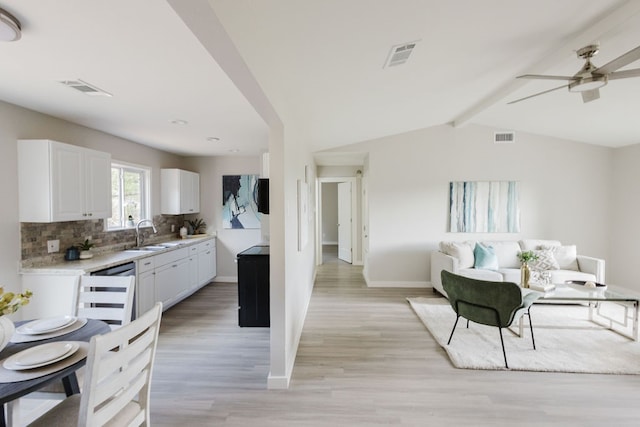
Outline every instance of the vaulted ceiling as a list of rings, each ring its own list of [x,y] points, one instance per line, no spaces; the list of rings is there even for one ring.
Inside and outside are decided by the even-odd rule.
[[[521,74],[574,75],[583,64],[574,51],[590,43],[600,42],[600,51],[593,61],[598,66],[640,45],[640,1],[609,0],[455,0],[451,1],[415,0],[190,0],[191,4],[208,3],[284,123],[293,123],[315,151],[446,123],[458,126],[474,123],[612,147],[640,143],[640,127],[635,116],[640,109],[640,78],[610,81],[600,92],[601,99],[584,104],[579,94],[559,90],[512,105],[506,102],[558,86],[563,82],[515,80]],[[0,6],[14,14],[22,23],[23,35],[20,41],[0,44],[0,99],[154,147],[186,155],[253,155],[267,150],[268,127],[167,1],[147,0],[55,0],[0,0]],[[392,46],[415,41],[416,46],[405,65],[383,67]],[[62,85],[59,80],[81,79],[109,93],[112,97],[90,97]],[[640,60],[624,68],[640,68]]]

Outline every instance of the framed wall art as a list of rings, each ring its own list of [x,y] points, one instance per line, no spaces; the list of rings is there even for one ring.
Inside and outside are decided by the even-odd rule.
[[[461,181],[449,183],[449,231],[469,233],[479,232],[500,233],[516,233],[520,231],[520,216],[518,204],[519,190],[518,181]]]

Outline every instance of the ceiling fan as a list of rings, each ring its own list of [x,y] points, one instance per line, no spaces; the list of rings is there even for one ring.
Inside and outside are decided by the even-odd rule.
[[[635,77],[640,77],[640,68],[621,71],[617,70],[639,59],[640,59],[640,46],[635,48],[613,60],[601,67],[594,66],[591,62],[591,58],[595,56],[599,51],[599,44],[594,44],[583,47],[577,51],[578,58],[582,58],[586,61],[583,67],[573,76],[543,75],[527,74],[516,77],[518,78],[555,80],[564,80],[569,82],[567,84],[522,98],[507,103],[512,104],[534,97],[548,93],[559,89],[566,88],[571,92],[578,92],[582,94],[583,102],[589,102],[600,98],[599,89],[607,84],[609,80],[628,78]]]

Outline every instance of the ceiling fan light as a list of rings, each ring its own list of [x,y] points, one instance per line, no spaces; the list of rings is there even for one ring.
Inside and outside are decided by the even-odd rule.
[[[580,92],[593,90],[598,89],[606,85],[608,82],[607,76],[597,76],[593,77],[584,78],[575,82],[570,83],[568,86],[569,92]]]
[[[4,9],[0,8],[0,41],[15,41],[21,39],[21,26],[19,21],[12,15]]]

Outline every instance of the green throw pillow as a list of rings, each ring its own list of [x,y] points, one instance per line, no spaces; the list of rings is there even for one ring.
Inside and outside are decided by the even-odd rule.
[[[475,261],[474,266],[476,269],[480,269],[497,270],[499,267],[498,263],[498,259],[496,255],[493,247],[477,243],[474,250],[474,255]]]

